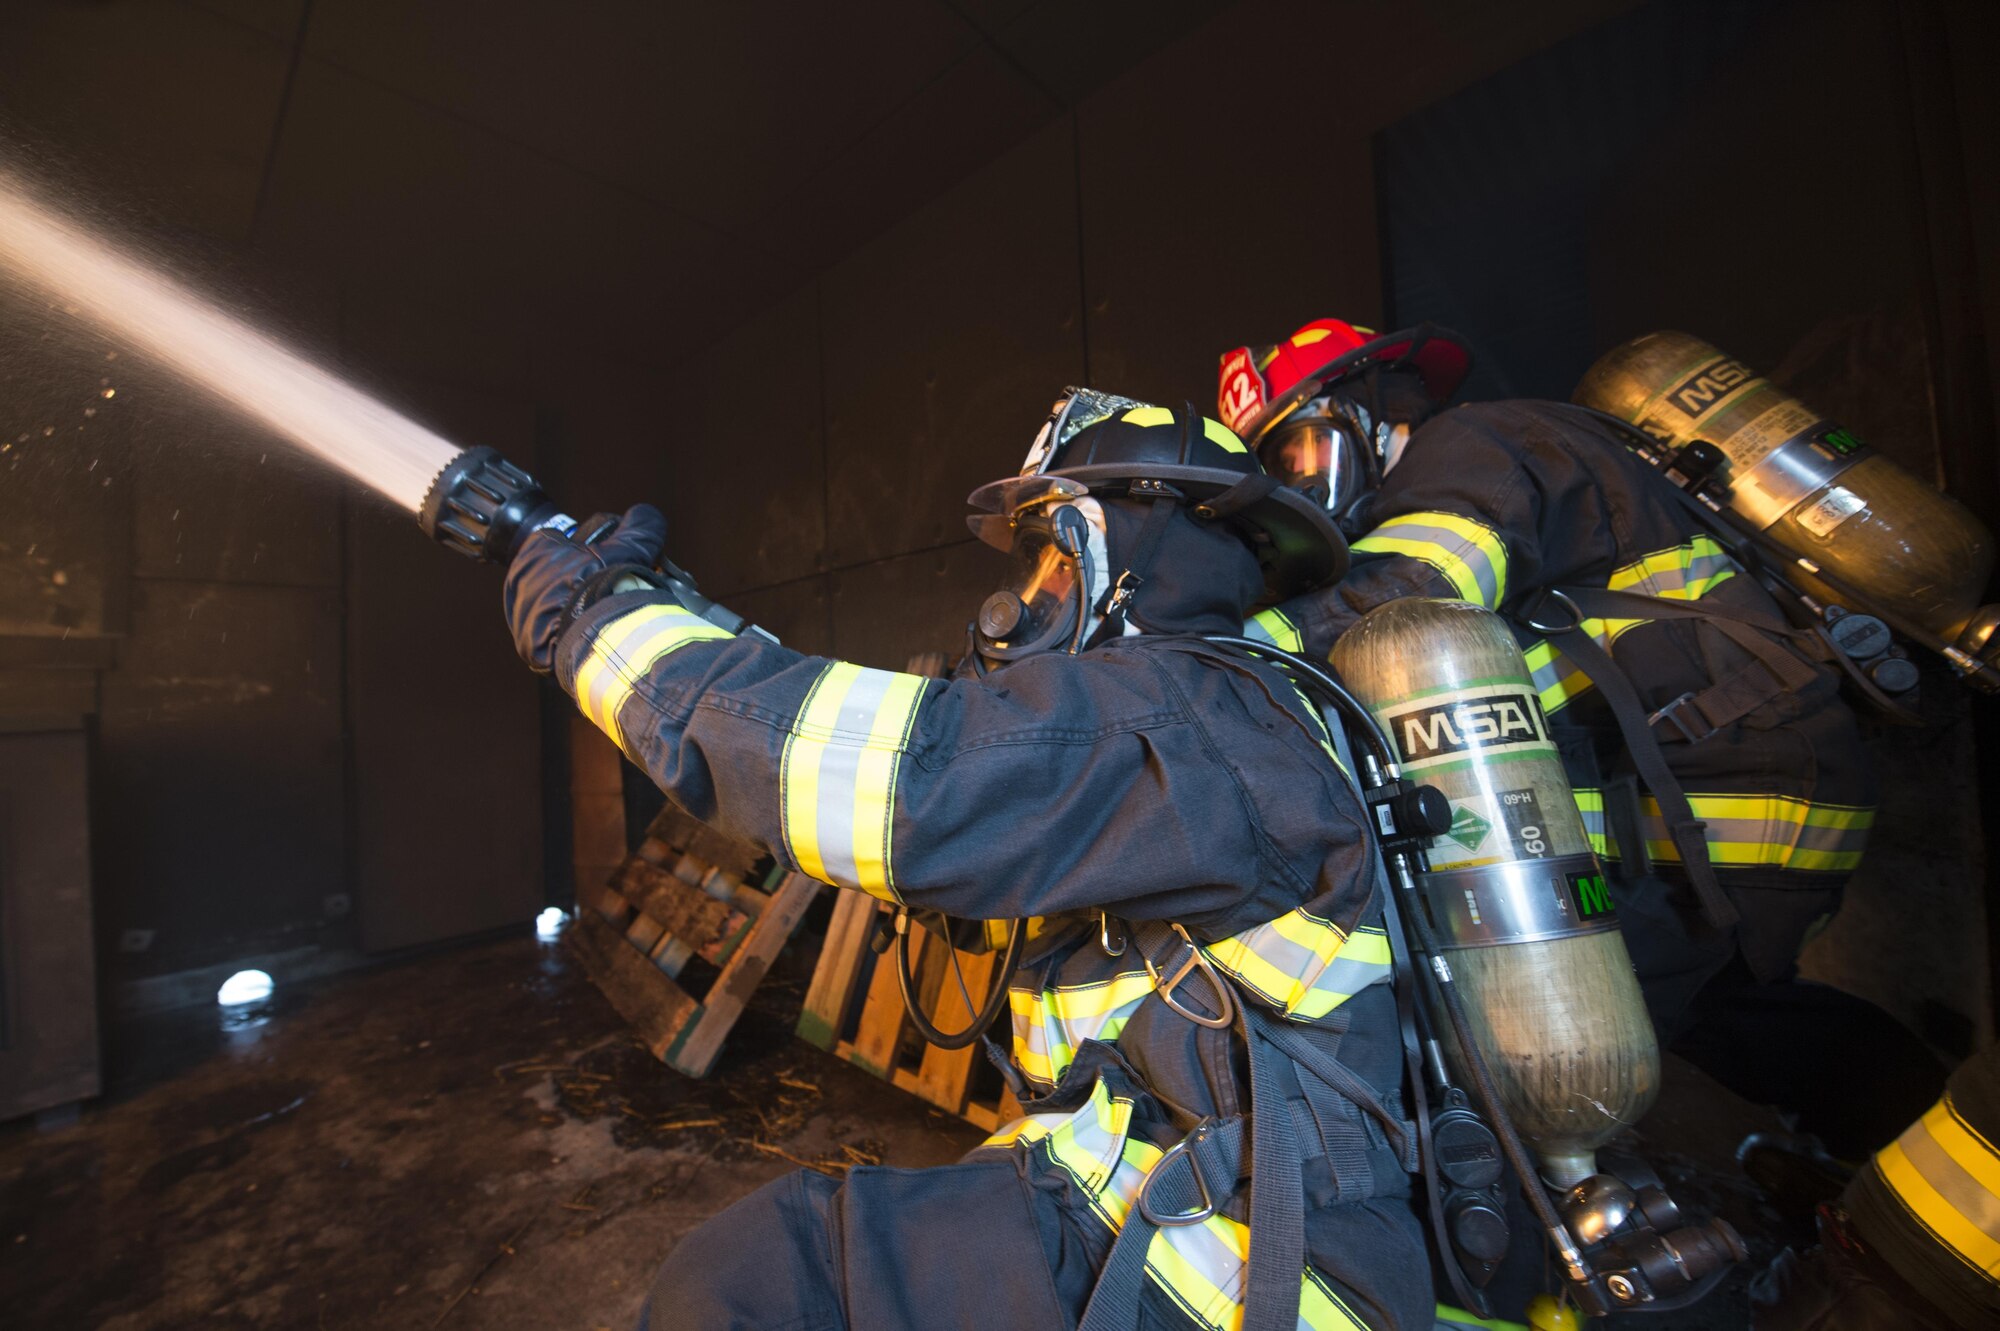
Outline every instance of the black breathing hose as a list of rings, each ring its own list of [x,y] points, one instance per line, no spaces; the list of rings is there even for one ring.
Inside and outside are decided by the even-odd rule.
[[[1009,935],[997,976],[979,1010],[964,1029],[951,1033],[943,1032],[923,1010],[910,967],[909,948],[909,918],[906,912],[899,921],[892,956],[883,959],[895,967],[900,992],[910,1023],[927,1042],[947,1051],[966,1048],[975,1043],[998,1018],[1007,1000],[1011,982],[1018,969],[1026,938],[1025,920],[1009,920]],[[955,972],[958,965],[954,948],[950,960]],[[940,940],[945,947],[952,948],[948,934]],[[970,997],[967,993],[967,1008],[971,1008]]]

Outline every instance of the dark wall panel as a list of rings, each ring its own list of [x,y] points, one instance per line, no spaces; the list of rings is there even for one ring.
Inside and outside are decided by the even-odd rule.
[[[963,535],[964,498],[976,485],[1016,469],[1049,402],[1084,370],[1076,281],[1076,231],[1069,126],[1049,128],[833,268],[821,282],[827,392],[828,564],[837,567],[958,541]]]
[[[976,540],[846,570],[832,576],[833,644],[836,656],[880,668],[902,669],[915,652],[938,651],[954,662],[965,648],[967,625],[1006,570],[1005,557]]]
[[[834,651],[830,604],[830,578],[823,575],[790,582],[759,590],[732,595],[728,600],[729,607],[776,636],[786,645],[798,651],[813,655],[827,655]]]
[[[633,494],[659,504],[670,520],[670,552],[687,561],[699,554],[697,575],[703,589],[715,595],[807,577],[825,568],[826,512],[821,355],[817,289],[808,286],[764,312],[671,375],[659,397],[671,409],[650,416],[651,448],[624,447],[639,487]]]
[[[529,919],[543,904],[541,768],[538,680],[515,658],[500,612],[500,579],[496,569],[451,555],[423,539],[412,517],[369,495],[358,495],[347,510],[348,712],[352,760],[354,873],[362,944],[372,951],[404,947]],[[410,392],[427,416],[455,437],[482,440],[533,466],[533,412],[526,406],[412,384]]]
[[[142,456],[134,470],[133,571],[136,577],[338,587],[340,577],[339,528],[341,484],[325,467],[302,460],[284,445],[222,418],[206,421],[213,437],[174,449],[169,455]]]
[[[1140,397],[1214,404],[1217,358],[1232,346],[1278,340],[1309,319],[1329,314],[1371,323],[1380,305],[1367,126],[1319,98],[1285,111],[1271,103],[1269,28],[1237,20],[1237,10],[1086,100],[1080,110],[1082,217],[1092,380],[1100,387]],[[1296,118],[1297,133],[1281,132]]]
[[[98,902],[99,930],[110,939],[128,930],[152,930],[150,950],[120,962],[130,972],[152,973],[199,965],[231,955],[313,941],[326,897],[347,891],[343,845],[346,831],[341,736],[341,606],[336,590],[149,580],[134,588],[131,631],[102,687]]]
[[[216,7],[170,0],[147,4],[77,4],[56,0],[11,0],[0,8],[0,108],[10,113],[10,130],[33,142],[58,141],[79,158],[85,173],[117,177],[123,194],[143,193],[154,219],[165,219],[234,241],[248,239],[265,155],[277,120],[300,0],[276,0],[256,6],[267,23],[255,26],[211,11]],[[42,164],[65,178],[75,174],[72,162],[60,157]]]

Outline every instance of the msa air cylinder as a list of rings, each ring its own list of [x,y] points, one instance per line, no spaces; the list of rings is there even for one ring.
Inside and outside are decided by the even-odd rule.
[[[1566,1188],[1595,1173],[1594,1151],[1650,1108],[1660,1080],[1657,1044],[1607,890],[1519,648],[1501,618],[1469,603],[1409,598],[1375,608],[1340,638],[1332,664],[1384,727],[1406,778],[1438,787],[1453,805],[1453,826],[1429,851],[1430,870],[1419,878],[1420,901],[1469,1009],[1472,1028],[1519,1134],[1537,1154],[1546,1182]]]
[[[1732,511],[1792,555],[1801,557],[1874,604],[1858,605],[1800,571],[1801,589],[1823,602],[1898,616],[1948,645],[1958,642],[1975,616],[1995,559],[1992,535],[1966,508],[1889,460],[1711,344],[1681,332],[1655,332],[1612,349],[1589,370],[1573,395],[1577,403],[1622,418],[1661,441],[1669,455],[1703,440],[1727,455],[1718,476]],[[1961,644],[1976,654],[1984,642]]]

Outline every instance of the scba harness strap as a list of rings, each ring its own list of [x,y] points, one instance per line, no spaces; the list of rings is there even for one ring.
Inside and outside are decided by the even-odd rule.
[[[1295,1026],[1248,995],[1210,963],[1182,926],[1146,921],[1132,928],[1129,938],[1159,982],[1155,994],[1174,1012],[1204,1029],[1233,1028],[1244,1042],[1250,1074],[1250,1114],[1202,1121],[1155,1162],[1140,1186],[1101,1271],[1078,1331],[1127,1331],[1138,1326],[1147,1257],[1160,1230],[1207,1223],[1230,1203],[1238,1183],[1248,1176],[1248,1249],[1241,1285],[1242,1331],[1292,1331],[1300,1324],[1303,1295],[1311,1283],[1305,1231],[1307,1160],[1323,1154],[1340,1198],[1362,1200],[1376,1191],[1364,1115],[1377,1120],[1401,1170],[1415,1170],[1415,1127],[1383,1106],[1373,1090],[1336,1058],[1345,1012],[1307,1026]],[[1316,1129],[1311,1143],[1301,1122],[1309,1119]]]
[[[1618,726],[1637,773],[1658,804],[1667,833],[1711,927],[1724,932],[1739,923],[1740,914],[1720,883],[1707,845],[1706,825],[1695,813],[1661,746],[1669,742],[1699,743],[1784,695],[1808,687],[1817,677],[1811,661],[1820,658],[1816,640],[1764,615],[1618,590],[1573,587],[1545,589],[1515,612],[1516,621],[1542,636],[1596,684]],[[1648,711],[1631,682],[1604,645],[1583,626],[1586,618],[1614,618],[1621,614],[1652,619],[1683,619],[1711,625],[1750,657],[1743,666],[1699,693],[1688,692],[1657,711]]]

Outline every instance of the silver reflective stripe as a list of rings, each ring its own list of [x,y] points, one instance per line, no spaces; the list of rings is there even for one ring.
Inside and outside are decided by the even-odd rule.
[[[609,720],[615,719],[615,713],[606,713],[605,706],[615,692],[628,692],[639,677],[661,656],[683,645],[700,623],[693,615],[683,612],[669,614],[641,625],[636,638],[605,647],[607,658],[613,668],[596,673],[592,679],[590,693],[583,701],[582,708],[588,716],[604,716]],[[598,639],[604,643],[609,636],[608,631]]]
[[[1388,964],[1355,959],[1338,954],[1313,983],[1312,989],[1343,997],[1351,997],[1370,985],[1388,982],[1391,968]]]
[[[1733,573],[1738,570],[1734,562],[1726,553],[1694,555],[1685,567],[1674,567],[1652,572],[1646,581],[1653,594],[1669,597],[1678,592],[1684,592],[1690,584],[1702,584],[1724,572]]]
[[[1113,1044],[1125,1023],[1157,985],[1144,969],[1118,974],[1103,982],[1041,991],[1026,987],[1009,990],[1015,1063],[1032,1080],[1053,1085],[1073,1061],[1081,1044],[1090,1038]]]
[[[817,773],[818,849],[827,874],[835,883],[856,883],[862,880],[856,858],[855,831],[857,777],[880,706],[897,676],[890,672],[862,668],[856,674],[840,704],[830,738],[821,755]]]
[[[1498,604],[1500,589],[1500,574],[1482,549],[1459,532],[1437,525],[1397,520],[1393,525],[1387,524],[1370,534],[1396,539],[1427,542],[1456,557],[1471,572],[1481,591],[1483,604],[1490,608]]]
[[[1930,1186],[1964,1219],[1984,1232],[1988,1238],[2000,1244],[2000,1200],[1959,1164],[1929,1132],[1923,1118],[1904,1131],[1897,1144]]]
[[[1586,836],[1595,851],[1601,856],[1607,855],[1611,845],[1608,832],[1608,821],[1600,803],[1596,803],[1594,807],[1586,803],[1583,797],[1586,792],[1578,791],[1578,806]],[[1598,792],[1587,792],[1593,795]]]
[[[1089,1197],[1095,1214],[1115,1235],[1123,1228],[1148,1174],[1166,1154],[1150,1142],[1129,1138],[1132,1100],[1111,1097],[1102,1079],[1093,1086],[1091,1100],[1072,1112],[1039,1114],[1018,1120],[986,1139],[985,1147],[1044,1147],[1051,1162],[1075,1179]],[[1148,1279],[1200,1326],[1226,1331],[1241,1327],[1249,1238],[1248,1227],[1219,1213],[1197,1224],[1161,1228],[1153,1234],[1144,1258]],[[1366,1327],[1310,1266],[1303,1273],[1298,1327],[1305,1331],[1366,1331]]]
[[[1295,624],[1277,608],[1271,608],[1258,613],[1244,623],[1244,636],[1286,651],[1301,651],[1302,641]]]

